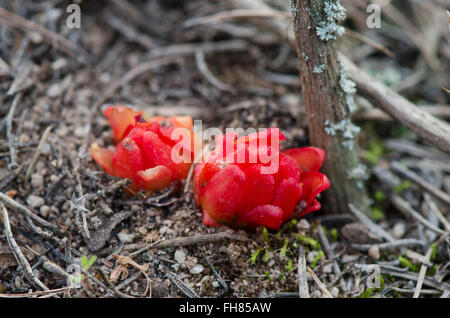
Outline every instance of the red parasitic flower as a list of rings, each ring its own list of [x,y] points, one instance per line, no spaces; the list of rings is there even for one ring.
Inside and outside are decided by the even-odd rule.
[[[186,178],[194,155],[194,149],[198,144],[193,132],[193,122],[191,117],[179,116],[167,118],[158,116],[145,119],[143,112],[120,106],[111,106],[104,109],[104,114],[108,119],[113,131],[114,139],[117,145],[115,151],[100,147],[96,142],[91,145],[91,154],[95,161],[109,174],[115,176],[132,180],[133,182],[130,188],[135,191],[143,189],[149,192],[164,189],[175,181]],[[177,145],[178,154],[181,159],[175,162],[173,158],[172,152]],[[174,129],[178,129],[175,135],[183,139],[173,139]]]
[[[321,205],[315,198],[321,192],[329,187],[330,183],[327,177],[318,171],[321,166],[326,153],[321,149],[313,147],[297,148],[280,152],[278,141],[285,140],[284,136],[277,128],[270,128],[265,131],[238,138],[234,133],[228,133],[216,139],[216,147],[207,157],[204,162],[197,165],[194,170],[194,191],[196,204],[202,207],[203,215],[203,224],[213,226],[226,225],[233,228],[252,229],[262,225],[272,229],[278,229],[282,223],[288,221],[293,215],[297,203],[302,211],[295,217],[301,216],[320,209]],[[275,170],[268,169],[274,162],[278,163]],[[270,158],[270,162],[264,160],[264,154]]]

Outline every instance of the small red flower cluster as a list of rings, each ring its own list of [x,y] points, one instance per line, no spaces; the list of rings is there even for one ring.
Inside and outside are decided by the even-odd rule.
[[[91,153],[94,159],[108,174],[122,178],[127,178],[133,181],[130,187],[133,191],[144,190],[150,192],[166,188],[175,181],[185,179],[188,173],[194,154],[194,145],[193,122],[191,117],[178,116],[169,118],[161,117],[151,117],[145,120],[143,112],[120,106],[111,106],[104,109],[104,114],[107,118],[113,130],[114,138],[117,146],[114,152],[106,148],[99,147],[97,143],[91,144]],[[172,158],[172,151],[178,140],[172,140],[172,134],[175,128],[181,129],[191,137],[191,144],[180,148],[181,156],[185,156],[187,160],[183,160],[179,163],[175,163]]]
[[[280,152],[279,142],[287,138],[276,128],[270,128],[264,131],[240,137],[235,133],[229,133],[216,138],[215,149],[205,156],[203,161],[195,166],[193,182],[195,201],[203,210],[203,224],[213,226],[225,225],[235,228],[249,230],[261,225],[273,229],[278,229],[282,223],[294,217],[299,217],[322,208],[315,196],[330,186],[328,178],[319,171],[326,153],[321,149],[313,147],[295,148]],[[193,122],[191,117],[176,116],[168,118],[158,116],[146,118],[142,112],[121,106],[110,106],[103,111],[113,129],[114,139],[117,145],[114,151],[101,147],[96,143],[91,144],[91,153],[94,159],[108,174],[134,181],[129,188],[134,191],[145,190],[149,192],[166,188],[174,182],[186,178],[195,154],[199,153],[200,143],[193,131]],[[276,170],[267,169],[275,162]],[[182,160],[175,160],[174,152]],[[298,213],[293,213],[298,204]],[[174,136],[182,137],[177,140]]]
[[[292,217],[296,206],[299,202],[301,210],[295,217],[299,217],[322,208],[320,204],[315,198],[318,194],[329,187],[330,183],[327,177],[318,171],[325,157],[325,153],[322,149],[311,147],[289,149],[283,152],[279,152],[279,143],[274,146],[272,142],[274,137],[280,140],[285,140],[284,135],[275,128],[269,128],[268,130],[242,137],[226,135],[216,140],[216,146],[204,162],[196,166],[194,172],[194,189],[196,203],[203,209],[203,224],[212,226],[225,225],[239,229],[251,229],[262,225],[272,229],[278,229],[282,223],[287,221]],[[261,155],[264,151],[272,157],[278,156],[278,170],[273,173],[262,173],[262,169],[268,165],[261,160]],[[253,164],[248,159],[241,163],[235,159],[239,152],[246,159],[253,157],[258,159]],[[232,141],[231,153],[226,143]]]

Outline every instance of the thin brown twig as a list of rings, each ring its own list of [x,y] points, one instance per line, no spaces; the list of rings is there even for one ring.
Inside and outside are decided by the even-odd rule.
[[[132,257],[138,254],[146,251],[152,248],[158,248],[177,247],[191,245],[207,244],[208,243],[220,242],[226,239],[242,241],[248,241],[249,239],[245,236],[228,232],[220,232],[218,233],[202,235],[197,235],[190,237],[179,237],[171,239],[161,240],[156,242],[149,245],[145,245],[137,251],[131,254]],[[134,245],[133,248],[137,248]]]
[[[17,160],[16,137],[14,133],[13,135],[12,128],[13,124],[12,123],[15,110],[22,97],[22,93],[17,93],[19,94],[16,94],[12,102],[12,104],[8,112],[6,119],[6,131],[8,142],[10,154],[10,158],[11,162],[10,162],[9,167],[11,170],[15,170],[20,166],[17,164]]]
[[[50,132],[53,127],[52,126],[48,126],[45,130],[34,153],[30,164],[27,169],[27,170],[25,178],[25,183],[29,178],[39,157],[42,146],[45,144],[49,136]]]
[[[215,23],[242,18],[284,18],[286,19],[291,17],[291,14],[287,12],[272,10],[254,10],[238,9],[233,10],[229,10],[220,12],[207,16],[193,18],[188,20],[184,22],[184,27],[188,28],[190,27],[207,24]]]
[[[419,298],[421,290],[427,269],[427,265],[423,264],[422,263],[420,270],[416,285],[415,292],[414,290],[413,298]],[[428,261],[429,260],[432,252],[432,247],[430,246],[427,251],[425,255],[425,257]]]
[[[8,213],[4,204],[0,201],[0,206],[2,211],[5,235],[12,252],[16,260],[21,266],[24,270],[26,276],[30,282],[36,285],[44,291],[48,291],[50,289],[44,285],[34,273],[28,261],[20,249],[13,236],[10,225]]]
[[[436,204],[431,198],[429,194],[425,193],[424,196],[424,198],[427,204],[433,213],[438,217],[440,221],[444,226],[447,232],[450,232],[450,224],[449,222],[442,213],[439,208]]]
[[[424,242],[414,239],[404,239],[402,240],[398,240],[391,242],[384,243],[378,244],[357,244],[355,243],[351,244],[352,248],[362,251],[366,251],[375,246],[376,247],[380,250],[386,250],[408,246],[423,246]]]
[[[28,298],[36,296],[43,296],[65,292],[71,289],[70,287],[64,287],[62,288],[54,289],[43,291],[37,291],[28,293],[8,294],[0,294],[0,298]]]
[[[60,234],[62,234],[61,233],[58,227],[47,221],[31,211],[27,208],[2,192],[0,192],[0,201],[1,201],[8,207],[14,210],[22,213],[26,216],[30,218],[32,220],[38,223],[44,227]]]
[[[349,207],[351,212],[355,215],[358,220],[366,226],[369,230],[371,232],[375,235],[380,238],[382,238],[389,242],[394,242],[395,240],[393,237],[382,228],[378,225],[376,224],[360,211],[351,203],[350,202]]]
[[[195,53],[195,59],[197,67],[201,74],[206,78],[209,83],[220,90],[227,91],[231,91],[234,89],[231,85],[224,83],[215,77],[213,73],[209,70],[208,66],[205,60],[205,55],[203,51],[199,50],[198,49]]]
[[[423,225],[430,230],[440,235],[449,235],[449,232],[446,232],[438,228],[432,224],[427,220],[419,213],[412,208],[410,204],[399,196],[397,195],[392,195],[391,197],[391,201],[398,210],[404,214],[409,216],[411,217]]]
[[[332,294],[330,293],[326,287],[320,280],[311,268],[307,267],[307,270],[319,287],[324,294],[329,298],[333,298]]]
[[[395,58],[395,53],[394,53],[390,50],[384,46],[373,40],[363,35],[348,28],[345,29],[346,33],[344,34],[347,34],[369,45],[388,56],[392,58]]]
[[[448,206],[450,206],[450,196],[444,192],[434,186],[428,182],[412,171],[404,167],[399,163],[394,161],[391,164],[392,169],[404,177],[412,181],[418,185],[422,189],[426,191],[438,199]]]
[[[16,14],[7,10],[0,8],[0,21],[1,21],[13,27],[21,29],[27,32],[37,32],[42,35],[44,40],[50,45],[74,58],[79,61],[83,63],[87,63],[92,60],[92,56],[83,49],[73,42],[68,40],[62,36],[56,33],[51,31],[44,27],[31,21],[27,20]]]

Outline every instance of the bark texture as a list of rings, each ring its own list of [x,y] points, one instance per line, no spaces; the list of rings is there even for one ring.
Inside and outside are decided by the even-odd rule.
[[[299,59],[299,67],[302,91],[309,128],[311,144],[326,150],[326,157],[323,170],[331,182],[331,187],[324,192],[326,209],[334,213],[343,213],[348,211],[348,204],[352,203],[360,210],[367,213],[368,209],[367,195],[364,186],[364,169],[359,163],[354,147],[357,129],[350,121],[351,112],[349,100],[352,96],[348,92],[348,83],[337,56],[336,50],[334,46],[333,31],[338,25],[333,23],[333,15],[338,16],[337,11],[333,11],[333,5],[338,5],[335,0],[292,0],[292,8],[294,19],[293,24],[297,51]],[[322,32],[324,30],[331,30],[330,34]],[[336,37],[339,33],[339,29],[336,29]]]

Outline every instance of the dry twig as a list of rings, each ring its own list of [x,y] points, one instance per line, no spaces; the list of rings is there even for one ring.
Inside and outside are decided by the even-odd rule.
[[[21,266],[24,270],[26,276],[30,282],[36,285],[44,291],[49,291],[48,287],[44,285],[34,273],[28,261],[20,249],[13,236],[10,225],[8,213],[4,204],[0,201],[0,206],[2,211],[4,227],[4,231],[8,242],[14,255],[16,260]]]

